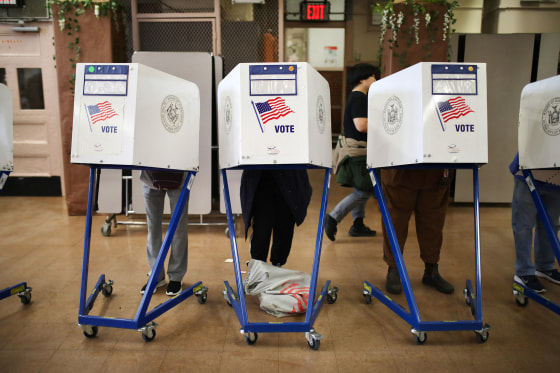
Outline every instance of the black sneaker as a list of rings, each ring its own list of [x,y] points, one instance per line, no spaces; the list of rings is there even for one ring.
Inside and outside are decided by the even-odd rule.
[[[182,290],[182,286],[181,282],[177,281],[170,281],[167,287],[166,294],[166,295],[170,296],[174,296],[179,294]]]
[[[402,287],[399,274],[397,268],[389,267],[386,279],[386,289],[389,293],[394,294],[400,294],[402,291]]]
[[[521,276],[515,275],[513,280],[524,285],[528,288],[538,293],[542,293],[546,291],[544,287],[540,282],[535,275],[531,275]]]
[[[535,274],[539,277],[545,278],[550,281],[556,284],[560,284],[560,273],[558,270],[554,269],[549,271],[539,270],[537,269]]]
[[[371,230],[370,228],[363,224],[356,224],[352,225],[349,231],[349,235],[355,237],[371,237],[376,236],[376,232],[375,230]]]
[[[165,286],[166,282],[165,279],[161,279],[163,280],[158,281],[155,288],[153,292],[155,294],[158,288]],[[147,286],[147,282],[141,289],[140,293],[143,294],[145,293],[145,290]]]
[[[325,221],[325,233],[327,236],[331,241],[335,241],[335,236],[337,232],[337,221],[329,215],[327,214]]]

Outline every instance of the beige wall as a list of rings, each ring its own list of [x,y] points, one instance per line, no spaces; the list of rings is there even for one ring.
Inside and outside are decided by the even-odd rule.
[[[552,3],[530,3],[517,0],[459,0],[459,5],[454,11],[456,22],[453,28],[457,34],[498,33],[502,34],[515,33],[549,33],[560,32],[560,2]],[[377,53],[379,46],[380,26],[371,24],[370,14],[374,0],[353,0],[352,19],[348,22],[348,26],[351,30],[352,40],[352,45],[347,54],[346,65],[351,65],[359,61],[378,64]]]
[[[483,12],[483,26],[482,31],[485,33],[549,33],[560,32],[560,2],[523,2],[516,0],[494,0],[485,2]]]

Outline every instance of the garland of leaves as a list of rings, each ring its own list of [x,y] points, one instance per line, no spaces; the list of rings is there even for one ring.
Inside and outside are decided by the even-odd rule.
[[[390,0],[383,4],[375,3],[372,12],[382,14],[381,29],[378,54],[378,60],[380,63],[383,50],[383,41],[386,34],[387,30],[392,30],[392,39],[387,40],[390,44],[389,48],[393,50],[393,56],[398,58],[401,66],[405,66],[406,62],[406,49],[402,54],[398,55],[395,50],[399,46],[398,41],[407,42],[406,46],[410,47],[413,43],[420,44],[419,33],[420,22],[424,20],[430,44],[436,43],[437,28],[432,27],[440,15],[438,10],[429,12],[424,5],[426,3],[438,4],[447,6],[447,10],[444,14],[443,31],[443,40],[450,40],[451,36],[456,31],[450,27],[456,23],[453,10],[458,6],[458,1],[434,0],[425,0],[421,1],[409,0],[400,1],[408,8],[412,10],[414,24],[412,28],[408,33],[409,37],[408,40],[399,32],[404,20],[404,15],[402,11],[395,14],[394,6],[395,0]],[[428,52],[422,59],[428,59],[431,55],[428,42],[422,46]],[[448,49],[448,59],[451,55],[451,47],[449,44]]]
[[[81,51],[79,34],[81,29],[78,18],[85,13],[88,9],[92,9],[97,19],[101,17],[107,17],[111,12],[113,19],[118,28],[119,23],[117,18],[120,13],[124,16],[124,12],[122,12],[123,6],[119,3],[115,1],[91,0],[47,0],[47,7],[52,15],[52,5],[58,5],[59,9],[56,15],[61,32],[65,33],[69,36],[76,36],[68,43],[67,49],[75,51],[74,57],[69,58],[73,69],[80,60]],[[74,93],[75,79],[75,72],[69,81],[72,93]],[[56,56],[53,54],[53,60],[56,60]]]

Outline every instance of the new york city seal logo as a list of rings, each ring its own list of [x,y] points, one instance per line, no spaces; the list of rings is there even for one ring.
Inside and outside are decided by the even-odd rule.
[[[391,96],[386,102],[383,111],[383,126],[386,132],[390,135],[392,135],[398,132],[402,124],[403,116],[403,112],[402,103],[400,99],[395,96]]]
[[[167,95],[162,102],[160,110],[160,115],[161,121],[164,127],[168,132],[172,133],[176,133],[182,128],[184,120],[184,111],[183,106],[178,97],[174,95]]]
[[[319,95],[317,99],[316,108],[316,118],[318,129],[320,134],[323,134],[325,129],[325,108],[324,104],[323,97]]]
[[[228,95],[225,99],[224,108],[224,113],[223,111],[225,126],[225,131],[228,135],[231,131],[233,119],[233,115],[232,110],[233,110],[230,97]]]
[[[560,97],[555,97],[550,100],[545,107],[543,111],[542,118],[542,125],[543,129],[548,135],[553,136],[560,134]]]

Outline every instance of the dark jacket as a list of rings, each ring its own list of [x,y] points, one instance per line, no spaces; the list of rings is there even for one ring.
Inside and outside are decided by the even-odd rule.
[[[288,205],[298,226],[304,221],[311,198],[312,193],[312,189],[306,170],[276,169],[278,170],[244,170],[242,175],[240,191],[241,205],[245,227],[245,238],[251,223],[254,197],[262,177],[267,177],[266,182],[274,182],[280,191],[284,200]]]

